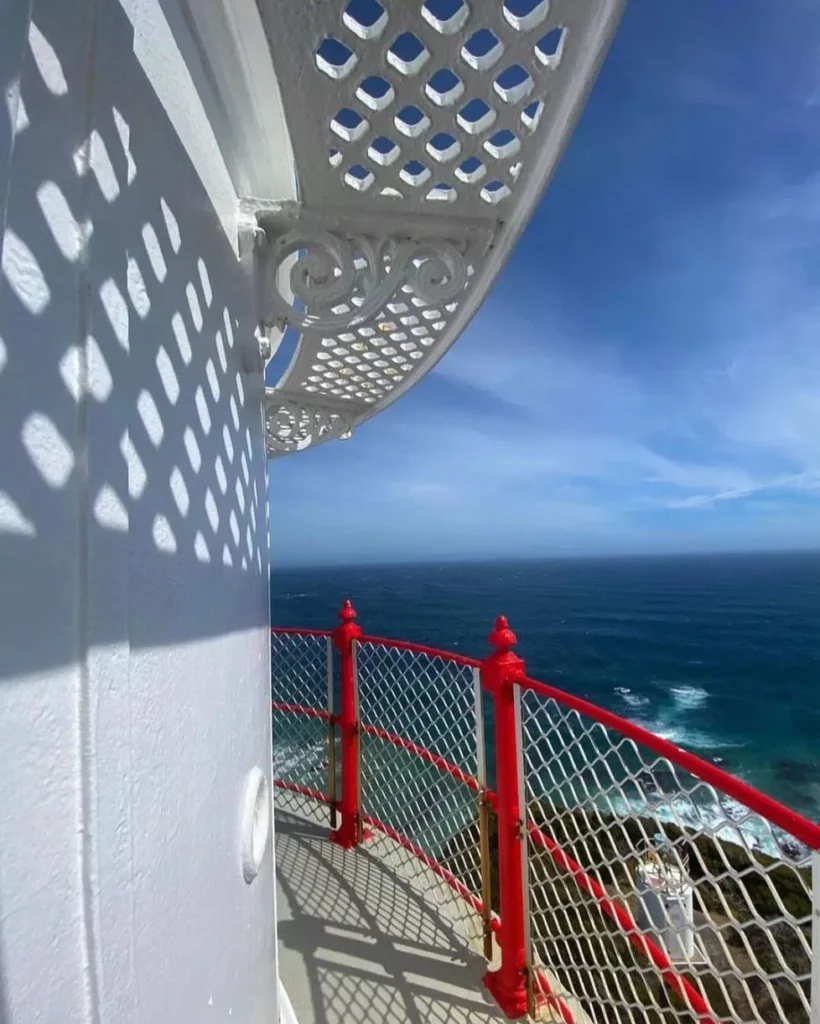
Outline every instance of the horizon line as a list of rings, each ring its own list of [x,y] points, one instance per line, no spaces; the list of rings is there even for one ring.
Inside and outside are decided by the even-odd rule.
[[[438,558],[427,556],[416,559],[337,562],[333,561],[293,563],[276,563],[272,558],[269,562],[271,573],[298,570],[351,569],[389,569],[393,568],[504,564],[543,562],[641,560],[663,559],[736,558],[809,555],[820,556],[820,547],[811,547],[742,549],[705,549],[701,551],[611,552],[559,553],[532,555],[510,555],[447,557]]]

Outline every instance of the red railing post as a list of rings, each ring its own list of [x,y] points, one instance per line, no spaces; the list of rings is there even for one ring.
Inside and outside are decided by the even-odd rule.
[[[360,839],[360,812],[359,748],[358,683],[353,644],[363,631],[355,622],[356,614],[350,600],[346,600],[339,614],[341,623],[333,632],[333,642],[340,656],[340,707],[338,721],[340,728],[341,756],[341,776],[340,825],[331,834],[331,840],[346,849],[356,846]]]
[[[494,736],[496,775],[498,853],[498,875],[500,906],[500,924],[499,941],[501,956],[500,968],[485,974],[483,983],[508,1018],[514,1019],[526,1015],[528,1008],[528,904],[525,889],[525,854],[526,832],[521,774],[521,738],[519,705],[514,682],[525,675],[525,662],[512,651],[517,639],[504,617],[500,615],[488,640],[495,649],[481,664],[481,686],[492,695],[494,706]]]

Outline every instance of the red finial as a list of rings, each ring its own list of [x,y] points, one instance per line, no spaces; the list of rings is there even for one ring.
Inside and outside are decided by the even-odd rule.
[[[350,641],[359,638],[362,634],[362,628],[355,623],[357,615],[351,601],[346,599],[337,617],[342,621],[333,632],[334,642],[338,650],[349,650]]]
[[[344,624],[352,622],[356,619],[357,615],[350,599],[346,599],[343,604],[342,608],[338,615],[339,618]]]
[[[497,617],[494,631],[490,634],[488,639],[490,644],[495,647],[498,654],[508,653],[517,642],[517,638],[514,632],[510,629],[507,618],[502,615]]]

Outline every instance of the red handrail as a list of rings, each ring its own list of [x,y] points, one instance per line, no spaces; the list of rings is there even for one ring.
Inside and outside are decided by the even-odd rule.
[[[516,639],[503,620],[498,620],[507,630],[501,634],[497,623],[495,638],[508,636],[512,639],[486,662],[424,645],[363,634],[357,638],[358,642],[411,652],[482,670],[482,687],[495,693],[489,668],[500,653],[505,660],[501,682],[518,684],[521,688],[568,708],[644,747],[732,798],[815,851],[820,850],[820,826],[710,763],[614,713],[557,688],[524,675],[523,663],[509,652]],[[718,1024],[711,1008],[701,992],[680,972],[659,945],[641,931],[630,911],[609,897],[603,886],[534,823],[527,822],[527,831],[533,844],[544,850],[561,870],[573,878],[576,884],[596,901],[601,911],[612,919],[627,939],[649,960],[667,986],[687,1004],[702,1024]],[[419,757],[478,793],[481,788],[479,781],[443,757],[414,742],[371,723],[361,723],[360,730]],[[366,814],[360,817],[408,850],[444,880],[475,909],[481,912],[482,902],[438,862],[390,826]],[[273,704],[277,710],[326,719],[332,716],[315,709],[297,705]],[[275,785],[327,802],[325,795],[277,779]],[[547,996],[556,1002],[566,1024],[572,1024],[573,1015],[561,997]],[[327,637],[328,631],[283,629],[272,632]],[[502,940],[505,916],[502,900],[502,918],[493,917],[492,926]],[[487,792],[492,804],[498,809],[498,794]],[[548,979],[538,972],[545,992],[549,992]],[[509,976],[516,985],[517,970]],[[515,951],[514,943],[507,943]]]
[[[812,849],[820,850],[820,826],[807,819],[714,765],[616,714],[550,685],[525,677],[519,681],[522,688],[548,698],[624,735],[725,793],[742,805],[764,817]]]
[[[377,829],[410,852],[428,867],[471,906],[480,915],[483,910],[482,901],[472,893],[446,868],[393,828],[372,815],[364,815],[364,822]],[[273,783],[276,788],[302,795],[325,804],[330,803],[327,795],[311,788],[283,780],[275,779]],[[490,926],[495,933],[500,929],[500,921],[493,911],[490,920]]]
[[[561,869],[571,875],[578,886],[594,898],[602,911],[614,921],[628,940],[657,968],[665,983],[687,1002],[692,1009],[705,1024],[719,1024],[712,1015],[710,1007],[697,990],[684,976],[678,973],[666,953],[647,936],[641,932],[632,914],[623,906],[609,897],[602,885],[593,878],[557,844],[532,823],[528,823],[528,831],[534,843],[544,849]]]
[[[272,710],[282,712],[299,714],[327,721],[333,717],[328,711],[324,710],[291,703],[271,701]]]
[[[359,642],[365,642],[440,658],[465,666],[478,668],[482,664],[479,659],[412,642],[392,639],[366,634],[362,634],[359,638]],[[318,637],[325,637],[332,636],[334,631],[313,629],[304,629],[297,627],[271,627],[271,633],[275,635],[300,635]]]
[[[528,831],[534,843],[547,851],[557,865],[571,875],[579,886],[594,898],[601,908],[619,927],[632,944],[656,966],[665,982],[690,1005],[704,1024],[718,1024],[699,992],[683,977],[678,975],[665,953],[650,939],[641,933],[630,912],[609,897],[603,887],[541,830],[529,822]],[[410,852],[444,881],[480,915],[483,908],[483,902],[437,861],[393,828],[372,815],[364,814],[363,819],[369,825],[376,828]],[[451,775],[476,792],[480,787],[477,780],[443,758],[415,743],[376,727],[363,725],[362,730],[395,746],[413,753]],[[274,787],[303,795],[322,803],[329,803],[329,797],[320,791],[281,779],[274,779]],[[328,718],[327,713],[296,705],[273,702],[273,708],[279,711]],[[569,1008],[559,998],[559,1007],[566,1024],[576,1024]],[[501,920],[493,913],[490,926],[497,934],[501,929]],[[488,791],[487,795],[497,812],[497,798],[496,792]],[[544,977],[541,981],[548,987]]]
[[[463,783],[475,792],[481,790],[478,780],[444,758],[413,742],[374,725],[362,723],[361,728],[363,732],[381,739],[409,752],[430,763],[441,770],[449,774],[458,781]]]
[[[760,815],[813,850],[820,850],[820,826],[727,772],[644,728],[610,711],[556,687],[528,677],[522,677],[519,681],[522,688],[550,699],[624,735],[718,789],[742,805]],[[481,661],[470,657],[419,644],[364,634],[359,641],[441,658],[466,667],[481,667]],[[274,627],[271,632],[279,634],[297,634],[325,637],[331,635],[330,631],[300,629],[289,627]]]
[[[481,661],[471,657],[411,642],[384,638],[371,635],[363,634],[359,639],[359,643],[364,642],[439,658],[467,667],[480,668]]]

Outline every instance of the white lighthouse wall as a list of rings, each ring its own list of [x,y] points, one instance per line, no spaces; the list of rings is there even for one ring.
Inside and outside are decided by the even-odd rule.
[[[272,1022],[278,1020],[271,845],[255,882],[244,881],[240,856],[243,783],[254,765],[270,776],[268,557],[261,373],[250,274],[237,253],[235,154],[213,112],[221,108],[181,11],[169,0],[0,0],[0,232],[0,726],[0,1023],[5,1024]]]

